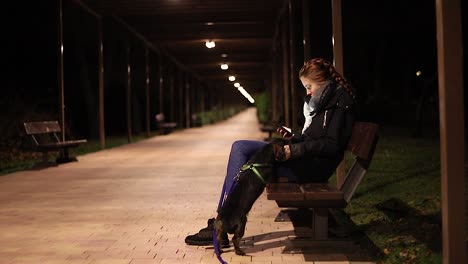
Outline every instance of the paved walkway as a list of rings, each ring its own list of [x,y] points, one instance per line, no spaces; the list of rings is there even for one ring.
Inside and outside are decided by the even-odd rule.
[[[214,215],[225,170],[231,143],[238,139],[250,139],[259,140],[267,135],[259,131],[254,109],[249,109],[226,121],[201,128],[189,129],[127,145],[78,157],[79,161],[37,171],[24,171],[0,177],[0,264],[101,264],[206,263],[218,263],[210,247],[185,246],[184,237],[206,225],[206,220]],[[281,254],[286,238],[293,235],[291,223],[277,223],[273,221],[279,210],[274,202],[267,200],[263,194],[255,205],[249,217],[244,243],[248,256],[236,256],[231,249],[222,256],[230,263],[337,263],[344,264],[342,255],[328,255],[329,261],[315,261],[314,256]]]

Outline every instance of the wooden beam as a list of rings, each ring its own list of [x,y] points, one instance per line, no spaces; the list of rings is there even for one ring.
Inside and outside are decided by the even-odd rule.
[[[97,19],[101,19],[103,17],[88,6],[88,5],[84,3],[80,0],[73,0],[73,2],[74,2],[90,14],[97,18]]]
[[[343,52],[342,15],[341,0],[332,0],[332,22],[333,32],[332,36],[333,42],[333,63],[336,69],[339,73],[343,75],[344,71],[343,58]],[[345,178],[346,169],[344,159],[338,166],[336,170],[337,182],[337,187],[339,190],[344,182]]]
[[[464,150],[464,117],[463,56],[461,20],[461,7],[460,0],[436,0],[437,42],[439,97],[440,138],[441,164],[441,189],[442,199],[441,203],[442,221],[443,264],[467,263],[466,249],[465,206],[464,159],[465,155]]]

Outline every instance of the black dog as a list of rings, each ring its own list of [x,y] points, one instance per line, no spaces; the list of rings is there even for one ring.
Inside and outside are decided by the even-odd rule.
[[[259,177],[251,167],[240,171],[237,184],[232,191],[227,197],[223,205],[218,212],[218,215],[214,223],[217,234],[218,244],[219,249],[219,242],[226,233],[234,234],[232,241],[237,255],[245,255],[245,252],[241,250],[239,244],[244,234],[247,219],[247,215],[254,203],[261,194],[266,186],[265,182],[269,180],[274,173],[274,164],[278,161],[284,160],[284,146],[287,141],[282,139],[277,139],[266,145],[251,157],[247,164],[263,164],[255,169],[260,173]]]

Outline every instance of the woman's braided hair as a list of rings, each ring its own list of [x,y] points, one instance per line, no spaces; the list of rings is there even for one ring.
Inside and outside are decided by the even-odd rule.
[[[318,83],[322,83],[329,79],[333,79],[343,87],[351,96],[355,97],[355,91],[347,81],[338,73],[333,65],[328,61],[324,59],[320,58],[315,58],[309,60],[305,62],[303,66],[299,72],[299,77],[304,77],[309,78],[313,81]]]

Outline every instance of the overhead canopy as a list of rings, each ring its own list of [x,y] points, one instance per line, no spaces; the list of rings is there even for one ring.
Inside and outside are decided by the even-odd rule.
[[[222,87],[232,85],[228,77],[233,74],[246,90],[254,92],[263,89],[265,79],[269,79],[270,73],[266,64],[271,50],[276,21],[284,2],[283,0],[264,0],[252,1],[248,0],[228,1],[209,0],[205,1],[170,0],[158,1],[126,1],[104,0],[83,0],[84,3],[103,16],[117,16],[141,34],[155,46],[160,47],[166,50],[179,61],[199,76],[201,80],[213,85]],[[206,40],[213,40],[216,46],[209,50],[205,45]],[[229,70],[221,70],[220,66],[223,62],[228,64]]]

